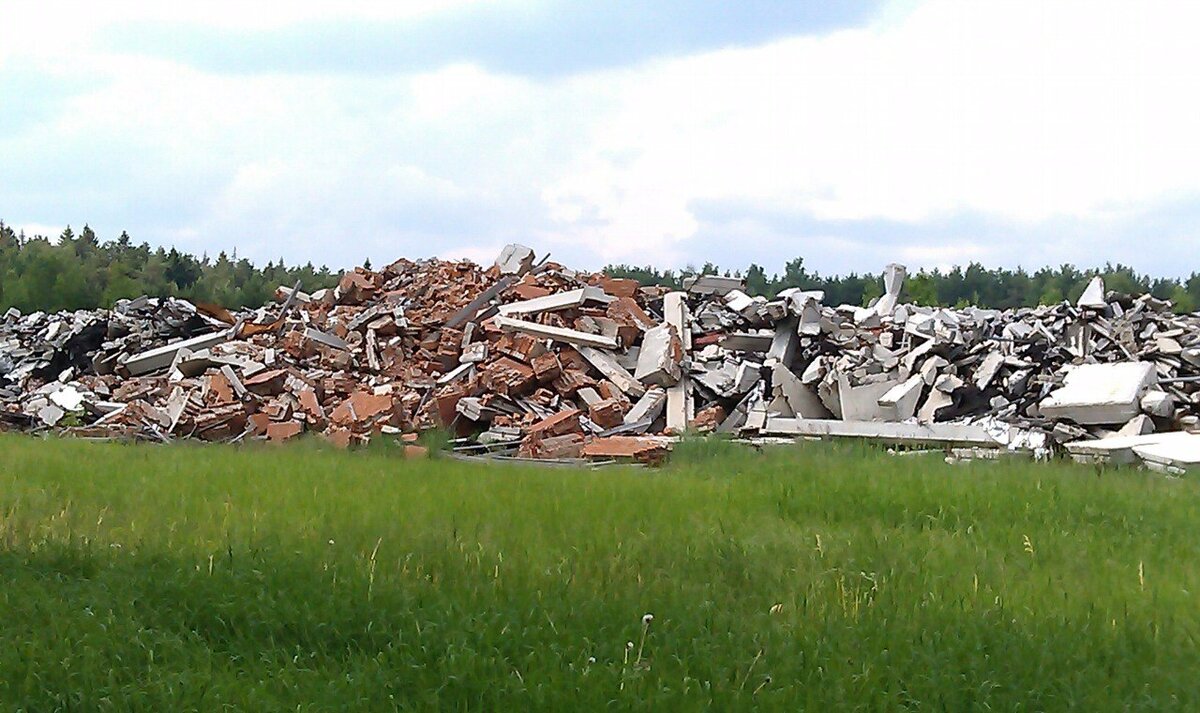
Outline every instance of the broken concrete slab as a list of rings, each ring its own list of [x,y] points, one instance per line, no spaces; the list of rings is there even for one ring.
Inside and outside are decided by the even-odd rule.
[[[891,316],[898,304],[901,291],[906,274],[906,269],[904,265],[892,263],[885,267],[883,276],[885,293],[875,305],[875,313],[880,316]]]
[[[329,347],[345,351],[349,350],[350,346],[345,340],[335,335],[309,327],[303,331],[304,337]]]
[[[633,406],[625,416],[623,420],[626,425],[644,422],[653,422],[662,414],[666,406],[667,398],[667,391],[661,386],[651,386]]]
[[[865,438],[887,442],[910,443],[948,443],[998,447],[1002,445],[982,426],[971,424],[921,424],[882,422],[847,421],[827,419],[798,419],[768,418],[760,433],[766,435]]]
[[[514,243],[506,245],[494,264],[502,275],[523,275],[531,270],[535,259],[535,255],[532,249],[526,246]]]
[[[75,412],[82,411],[85,399],[84,395],[71,385],[66,385],[54,391],[49,396],[49,400],[65,411]]]
[[[893,386],[877,399],[884,421],[906,421],[914,417],[925,383],[921,374],[915,374],[904,381]]]
[[[1168,432],[1137,435],[1121,435],[1100,439],[1074,441],[1064,444],[1064,448],[1071,457],[1080,462],[1097,462],[1117,465],[1137,462],[1135,448],[1180,438],[1189,435],[1182,432]]]
[[[840,406],[840,417],[847,421],[869,421],[884,420],[895,413],[895,409],[880,408],[880,399],[892,389],[902,383],[897,380],[889,380],[855,386],[851,386],[846,374],[838,374],[838,398]]]
[[[976,369],[974,382],[976,387],[981,390],[987,389],[991,384],[1005,361],[1004,355],[998,351],[992,351],[987,353],[980,364]]]
[[[633,397],[639,397],[645,393],[645,386],[616,361],[610,353],[582,345],[577,347],[577,351],[606,378],[614,384],[623,392]]]
[[[644,384],[668,387],[675,385],[682,377],[683,346],[675,326],[671,324],[663,324],[650,329],[645,333],[639,353],[637,367],[633,376]]]
[[[149,373],[169,367],[180,350],[184,349],[195,351],[215,346],[229,340],[231,334],[227,331],[221,331],[178,341],[128,357],[121,364],[130,375],[136,376]]]
[[[723,296],[733,290],[742,290],[745,286],[744,280],[740,278],[731,278],[712,275],[703,275],[684,279],[683,285],[688,294],[699,295]]]
[[[1159,440],[1155,442],[1134,447],[1133,452],[1148,469],[1175,475],[1182,475],[1200,469],[1200,435],[1188,433],[1179,433],[1176,438]]]
[[[1174,414],[1176,406],[1174,397],[1170,394],[1164,391],[1151,388],[1141,398],[1139,404],[1142,411],[1147,414],[1161,418],[1167,418]]]
[[[799,335],[797,331],[798,319],[789,317],[777,323],[770,347],[767,352],[767,361],[790,365],[794,362],[799,346]]]
[[[669,432],[684,433],[694,416],[694,405],[689,376],[684,372],[677,382],[667,387],[666,426]],[[672,292],[665,295],[663,299],[664,322],[672,327],[679,337],[684,353],[691,350],[691,334],[688,324],[688,306],[686,301],[687,295],[681,292]]]
[[[547,295],[542,297],[502,305],[498,308],[499,314],[507,317],[532,315],[546,312],[550,312],[579,307],[589,302],[608,304],[616,299],[597,287],[589,286],[570,291]]]
[[[43,425],[51,427],[56,426],[65,415],[65,410],[56,405],[47,403],[36,411],[36,415]]]
[[[775,397],[782,397],[787,403],[790,414],[800,418],[809,419],[820,419],[829,418],[832,414],[824,405],[815,391],[800,381],[793,372],[781,363],[776,363],[771,370],[772,385]]]
[[[1117,431],[1116,436],[1133,436],[1150,434],[1155,432],[1155,426],[1153,420],[1144,414],[1135,417],[1128,422]]]
[[[1070,367],[1065,376],[1062,387],[1052,392],[1039,405],[1041,413],[1047,417],[1068,419],[1083,425],[1123,424],[1141,412],[1140,400],[1157,379],[1154,364],[1147,362],[1122,362],[1109,364],[1086,364]]]
[[[571,329],[551,326],[497,315],[491,319],[495,326],[506,332],[519,332],[538,337],[580,346],[587,346],[604,349],[616,349],[618,345],[615,339]]]
[[[738,398],[757,382],[759,371],[757,365],[749,365],[731,357],[726,357],[718,360],[708,359],[693,363],[690,375],[695,388],[703,389],[719,398]]]
[[[722,336],[719,343],[722,348],[732,351],[755,352],[768,352],[774,340],[774,333],[766,331],[758,332],[736,332]]]
[[[1107,307],[1107,303],[1105,299],[1105,288],[1103,280],[1100,276],[1096,276],[1091,279],[1077,302],[1078,307],[1097,309],[1103,309]]]

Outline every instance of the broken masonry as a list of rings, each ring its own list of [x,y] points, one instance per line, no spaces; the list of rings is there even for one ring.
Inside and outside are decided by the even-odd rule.
[[[343,448],[445,428],[465,451],[517,458],[660,460],[676,436],[693,429],[761,439],[835,437],[1043,454],[1060,449],[1081,460],[1140,462],[1170,472],[1183,472],[1200,460],[1200,358],[1200,315],[1175,315],[1167,301],[1106,291],[1101,277],[1094,278],[1077,302],[1008,310],[927,307],[901,303],[905,267],[886,266],[882,296],[867,306],[825,305],[823,292],[788,289],[771,299],[746,293],[742,279],[706,275],[689,278],[680,292],[568,268],[510,244],[489,268],[466,261],[400,260],[378,271],[358,268],[344,274],[336,287],[306,294],[299,285],[279,287],[273,304],[238,311],[172,298],[123,299],[107,310],[0,315],[0,430],[60,431],[80,437],[222,441],[287,441],[309,432]]]

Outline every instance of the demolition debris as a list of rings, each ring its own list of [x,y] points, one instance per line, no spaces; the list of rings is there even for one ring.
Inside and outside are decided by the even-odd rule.
[[[1076,303],[1007,310],[925,307],[901,303],[905,267],[891,264],[884,271],[884,295],[867,307],[825,305],[823,292],[788,289],[772,299],[747,294],[741,279],[706,275],[687,280],[683,292],[638,285],[635,281],[570,270],[511,244],[487,270],[467,261],[400,260],[377,272],[360,267],[343,275],[337,287],[306,294],[299,285],[279,287],[274,304],[235,313],[216,305],[146,297],[119,301],[111,310],[21,314],[12,308],[0,317],[0,430],[53,430],[86,438],[193,439],[227,442],[255,439],[283,442],[311,432],[345,448],[383,437],[409,442],[420,432],[441,427],[454,433],[463,451],[497,458],[657,462],[687,429],[755,438],[845,437],[982,452],[1013,451],[1041,456],[1062,449],[1079,460],[1135,462],[1176,474],[1200,464],[1200,382],[1200,315],[1176,315],[1162,299],[1107,292],[1097,276]]]

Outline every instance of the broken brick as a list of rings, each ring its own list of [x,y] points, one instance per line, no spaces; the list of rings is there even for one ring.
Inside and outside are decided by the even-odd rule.
[[[580,411],[576,409],[568,409],[552,415],[539,421],[527,430],[528,435],[538,435],[544,437],[561,435],[572,432],[577,432],[581,430],[579,421]]]
[[[284,441],[289,440],[298,436],[303,432],[303,424],[296,421],[284,421],[286,422],[270,423],[266,430],[267,439],[271,441]]]
[[[589,419],[594,423],[604,429],[615,428],[623,423],[624,412],[621,403],[615,399],[610,398],[597,401],[589,406]]]

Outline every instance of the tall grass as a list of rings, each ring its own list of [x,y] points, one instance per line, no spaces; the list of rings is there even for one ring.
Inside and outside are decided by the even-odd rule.
[[[337,710],[341,709],[564,710],[636,709],[927,710],[1178,710],[1199,708],[1198,493],[1197,485],[1129,471],[1021,463],[948,466],[936,457],[894,457],[863,447],[816,444],[764,450],[695,445],[664,470],[566,471],[402,459],[386,451],[341,454],[308,443],[286,448],[115,445],[5,437],[0,442],[0,703],[4,710]]]

